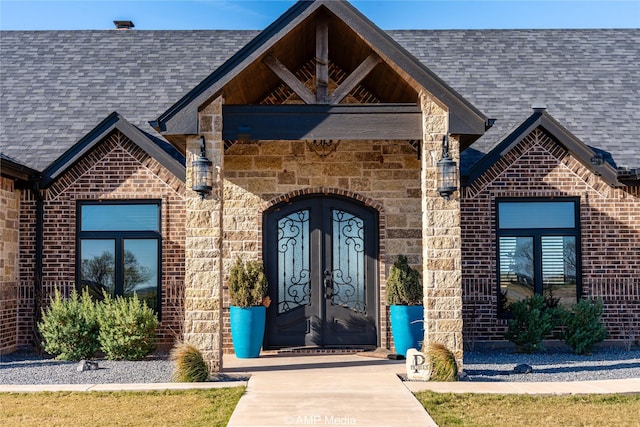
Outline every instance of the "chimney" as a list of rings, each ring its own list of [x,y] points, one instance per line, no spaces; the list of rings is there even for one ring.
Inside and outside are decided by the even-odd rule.
[[[126,20],[114,20],[113,22],[115,25],[117,30],[130,30],[135,27],[134,23],[132,21]]]

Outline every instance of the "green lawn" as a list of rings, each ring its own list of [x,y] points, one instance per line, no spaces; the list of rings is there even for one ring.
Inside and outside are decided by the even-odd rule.
[[[610,395],[550,396],[476,394],[467,393],[461,394],[427,392],[415,393],[418,399],[440,427],[461,426],[513,427],[536,426],[640,426],[640,394],[632,395]]]
[[[0,427],[50,426],[164,426],[225,426],[244,391],[245,387],[216,389],[144,392],[80,392],[0,393]]]

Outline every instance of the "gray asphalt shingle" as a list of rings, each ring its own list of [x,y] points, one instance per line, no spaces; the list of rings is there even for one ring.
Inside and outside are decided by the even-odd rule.
[[[0,31],[0,152],[33,168],[44,169],[114,110],[143,130],[155,134],[147,122],[155,119],[256,35],[257,31],[134,31]],[[497,119],[494,127],[465,153],[462,166],[465,170],[531,114],[531,105],[535,102],[546,103],[550,114],[588,145],[609,152],[617,166],[640,167],[640,144],[636,138],[640,116],[640,30],[403,30],[388,32],[391,36],[487,116]]]

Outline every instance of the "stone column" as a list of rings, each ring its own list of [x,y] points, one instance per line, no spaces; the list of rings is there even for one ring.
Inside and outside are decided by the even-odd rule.
[[[200,195],[192,190],[191,162],[200,155],[200,136],[187,136],[186,145],[186,229],[185,254],[185,308],[184,341],[195,346],[202,352],[211,372],[219,372],[222,368],[222,250],[222,197],[211,194],[201,200]],[[205,137],[206,157],[213,162],[214,171],[217,167],[222,171],[223,155],[222,126],[222,98],[217,98],[199,113],[200,134]],[[222,194],[222,188],[217,193]]]
[[[430,95],[423,92],[420,96],[423,122],[422,164],[423,277],[425,317],[425,343],[437,342],[443,344],[454,353],[460,369],[462,369],[463,346],[462,331],[463,327],[462,314],[461,247],[460,212],[459,192],[455,192],[448,201],[437,193],[437,165],[442,153],[442,138],[448,130],[448,112]],[[450,155],[459,164],[459,138],[450,137]]]

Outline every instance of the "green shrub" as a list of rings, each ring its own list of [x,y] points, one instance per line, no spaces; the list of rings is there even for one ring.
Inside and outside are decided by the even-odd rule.
[[[427,356],[431,363],[432,369],[430,381],[457,381],[458,377],[458,367],[453,353],[443,345],[439,343],[430,343],[426,352]]]
[[[407,257],[403,255],[399,255],[397,260],[391,268],[388,276],[386,287],[386,296],[388,305],[423,305],[423,289],[420,280],[419,272],[408,264]]]
[[[137,295],[127,298],[118,296],[115,300],[105,293],[104,300],[97,305],[98,320],[100,325],[99,340],[101,348],[109,360],[138,360],[149,354],[156,348],[156,330],[158,323],[157,317],[153,310],[147,306],[145,302],[138,299]]]
[[[239,258],[230,271],[229,284],[229,292],[231,305],[244,308],[265,304],[265,300],[268,290],[268,284],[261,261],[247,261],[245,265]]]
[[[603,303],[601,298],[594,302],[583,299],[573,306],[566,313],[564,317],[565,330],[563,336],[564,342],[572,348],[575,354],[590,354],[594,345],[604,340],[608,336],[606,328],[600,321],[600,317],[603,311]]]
[[[37,326],[42,336],[44,350],[59,360],[78,360],[91,358],[99,348],[98,337],[99,328],[96,313],[95,305],[86,291],[80,296],[74,289],[69,299],[63,299],[56,289],[55,296],[51,298],[49,309],[43,311],[42,321]]]
[[[510,304],[510,309],[512,317],[508,322],[508,328],[505,337],[516,345],[516,352],[532,353],[543,349],[542,340],[549,335],[557,324],[558,317],[557,312],[558,308],[549,307],[549,301],[540,295],[534,295],[528,298],[514,302]]]
[[[208,368],[200,351],[192,345],[182,342],[174,346],[169,357],[175,362],[175,369],[173,379],[176,382],[206,382],[209,378]]]

